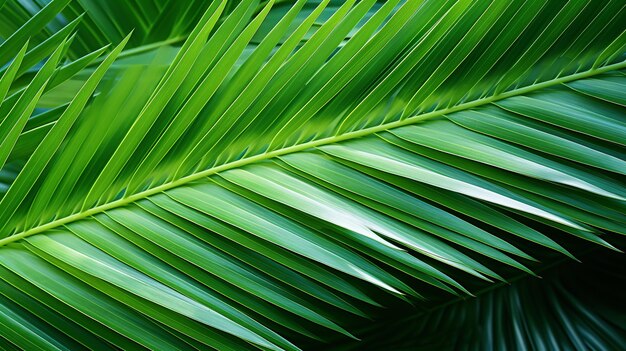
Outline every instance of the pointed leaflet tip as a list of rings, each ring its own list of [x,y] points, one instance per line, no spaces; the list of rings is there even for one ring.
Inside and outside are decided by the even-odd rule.
[[[403,293],[394,288],[375,277],[366,272],[359,268],[353,265],[350,265],[353,270],[363,279],[367,281],[384,289],[399,295],[401,296],[404,295]]]
[[[102,62],[85,82],[68,106],[31,156],[3,199],[0,203],[3,207],[0,213],[0,222],[4,223],[2,229],[4,230],[15,212],[25,199],[27,194],[37,181],[48,164],[66,137],[67,133],[78,118],[102,78],[110,66],[120,53],[130,37],[130,33]],[[53,62],[55,67],[61,52],[66,50],[68,39],[63,46],[58,48],[48,61]],[[53,193],[55,189],[51,187],[39,189],[39,192]]]
[[[21,65],[25,54],[29,44],[30,38],[28,38],[23,46],[11,63],[4,69],[4,73],[0,77],[0,106],[5,98],[7,92],[8,92],[17,72]]]
[[[127,35],[124,39],[123,41],[124,43],[125,44],[133,34],[135,30],[135,28],[133,28]]]

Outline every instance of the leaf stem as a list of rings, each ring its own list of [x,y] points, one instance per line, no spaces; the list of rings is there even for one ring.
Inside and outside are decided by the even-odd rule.
[[[572,81],[589,77],[610,71],[626,68],[626,60],[614,64],[538,83],[509,91],[496,95],[475,100],[444,109],[413,116],[408,118],[331,137],[325,138],[304,143],[245,158],[208,169],[118,200],[107,203],[82,212],[67,216],[17,234],[0,239],[0,247],[35,234],[115,208],[120,207],[147,197],[217,173],[276,157],[325,145],[362,137],[391,129],[400,127],[455,112],[488,104],[495,101]]]
[[[130,49],[124,51],[118,55],[118,59],[135,55],[150,51],[156,48],[163,46],[172,45],[184,41],[188,36],[177,36],[169,39],[145,45],[140,46]],[[97,65],[105,58],[101,57],[94,60],[86,66],[89,67]]]

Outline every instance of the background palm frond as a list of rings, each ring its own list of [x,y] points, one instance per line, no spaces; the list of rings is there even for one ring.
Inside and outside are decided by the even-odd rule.
[[[484,291],[476,299],[458,301],[435,307],[431,311],[401,318],[390,317],[385,323],[376,324],[357,334],[363,337],[362,341],[328,348],[334,350],[392,349],[397,350],[484,350],[491,349],[514,350],[540,349],[551,350],[567,349],[578,350],[620,350],[626,341],[625,318],[620,299],[621,289],[625,282],[623,272],[615,270],[616,265],[625,263],[623,255],[618,253],[599,255],[595,249],[584,256],[584,264],[569,262],[542,273],[543,279],[525,278]]]

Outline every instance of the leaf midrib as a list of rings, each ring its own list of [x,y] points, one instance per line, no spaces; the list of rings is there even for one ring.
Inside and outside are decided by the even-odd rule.
[[[148,52],[161,47],[173,45],[186,41],[189,35],[178,35],[180,36],[171,37],[163,40],[145,44],[123,51],[118,55],[118,59],[132,56]],[[97,58],[88,64],[86,67],[92,67],[97,65],[103,61],[103,58]],[[265,2],[260,3],[254,12],[255,16],[264,8],[268,1],[263,1]],[[288,0],[274,0],[274,6],[284,3],[288,3]],[[222,18],[217,22],[219,23],[223,22],[224,18]],[[0,0],[0,4],[2,1]]]
[[[163,46],[167,46],[174,45],[178,43],[182,42],[187,39],[187,36],[176,36],[165,40],[151,43],[139,46],[123,51],[118,55],[118,59],[120,59],[144,53],[157,49]],[[101,57],[96,59],[89,63],[86,67],[91,67],[99,65],[105,58]]]
[[[101,212],[126,205],[173,188],[231,169],[237,168],[260,161],[321,146],[357,138],[400,127],[451,113],[484,105],[510,97],[524,94],[534,91],[580,79],[586,78],[610,71],[626,68],[626,61],[617,63],[530,85],[499,94],[475,100],[444,109],[417,115],[404,119],[335,136],[311,141],[304,143],[241,159],[186,176],[177,180],[137,193],[121,199],[106,203],[79,213],[73,214],[10,236],[0,240],[0,247],[32,235],[38,234],[50,229],[89,217]]]
[[[572,262],[572,258],[563,256],[555,261],[543,265],[534,270],[537,276],[532,276],[526,273],[521,273],[506,280],[507,281],[493,283],[471,294],[472,299],[476,299],[496,290],[509,288],[513,285],[525,279],[541,279],[541,273],[548,272],[559,269],[559,266],[567,262]],[[396,323],[409,323],[422,317],[450,306],[456,304],[468,302],[467,296],[460,296],[447,301],[439,303],[431,307],[417,313],[408,315],[402,318],[393,320]],[[590,256],[600,250],[605,249],[601,246],[595,245],[588,248],[578,253],[575,262],[580,263],[579,259]],[[386,323],[389,321],[383,321],[378,323],[369,325],[354,333],[354,335],[365,335],[369,332],[378,328],[381,323]]]

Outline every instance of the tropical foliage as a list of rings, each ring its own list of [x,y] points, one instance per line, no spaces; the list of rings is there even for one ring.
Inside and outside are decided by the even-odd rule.
[[[616,349],[626,341],[626,325],[618,284],[625,279],[622,235],[626,234],[626,13],[622,0],[583,1],[301,0],[188,1],[0,0],[0,348],[33,350],[126,349],[191,350],[397,349]]]

